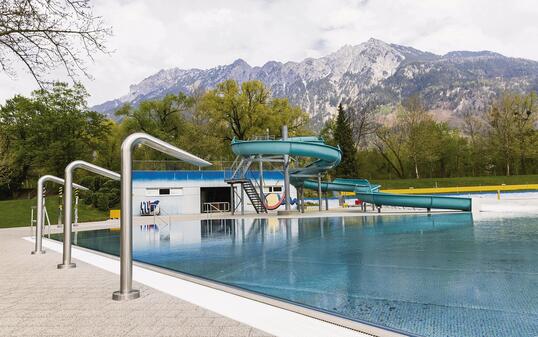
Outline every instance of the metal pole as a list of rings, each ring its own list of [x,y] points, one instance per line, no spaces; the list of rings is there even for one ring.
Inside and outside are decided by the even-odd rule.
[[[299,211],[302,213],[304,213],[304,187],[301,186],[299,189]]]
[[[121,146],[121,203],[120,226],[120,290],[113,293],[112,300],[128,300],[140,297],[139,290],[132,289],[132,153],[136,145],[143,144],[149,147],[192,164],[199,166],[208,166],[212,164],[191,154],[154,137],[143,133],[135,133],[128,136],[123,142]]]
[[[300,209],[301,213],[303,213],[305,212],[304,197],[304,186],[300,187]]]
[[[290,206],[290,187],[289,166],[289,155],[284,155],[284,178],[285,200],[285,209],[286,211],[290,211],[291,207]],[[282,140],[285,141],[288,139],[288,130],[287,125],[283,125],[282,128]]]
[[[244,189],[244,185],[243,184],[239,185],[241,186],[241,215],[244,215],[245,207]]]
[[[65,169],[64,200],[64,222],[63,226],[64,230],[63,247],[63,254],[62,263],[57,265],[57,269],[64,269],[75,268],[76,264],[71,262],[71,255],[72,241],[71,243],[72,225],[73,183],[73,173],[75,169],[80,168],[118,181],[120,177],[118,173],[111,171],[87,162],[80,160],[76,160],[67,165]]]
[[[74,215],[74,226],[78,226],[78,206],[79,202],[78,189],[75,189],[74,193],[75,197]]]
[[[230,189],[231,198],[230,201],[231,214],[234,215],[235,213],[235,188],[233,183],[232,182]]]
[[[259,170],[260,194],[261,201],[265,203],[264,192],[263,187],[264,183],[263,172],[263,164],[262,157],[260,154],[259,159]]]
[[[66,167],[65,177],[64,202],[64,217],[63,230],[64,234],[63,245],[63,258],[62,263],[57,266],[58,269],[64,269],[75,268],[76,264],[71,262],[71,245],[72,223],[72,202],[72,179],[73,181],[72,169],[70,169],[70,165],[68,165],[69,171]]]
[[[319,211],[322,211],[322,195],[321,178],[321,174],[318,174],[318,197]]]
[[[36,231],[35,246],[35,250],[31,253],[33,254],[41,253],[40,254],[46,253],[42,248],[42,241],[43,219],[44,215],[43,214],[43,198],[44,200],[43,192],[43,188],[44,182],[47,176],[43,176],[38,180],[37,195],[37,212]]]
[[[61,185],[59,188],[59,203],[58,207],[59,211],[58,212],[58,216],[57,227],[61,227],[63,214],[62,215],[63,209],[62,205],[63,203],[63,188]]]
[[[42,254],[46,252],[42,248],[42,241],[44,222],[45,215],[44,208],[45,207],[44,184],[48,181],[54,182],[60,184],[64,184],[64,179],[59,178],[55,176],[49,175],[44,175],[38,179],[37,188],[37,211],[36,228],[35,249],[31,254]],[[79,185],[75,184],[79,189],[88,190],[86,187]],[[49,225],[50,227],[50,220]]]
[[[328,201],[328,191],[325,191],[325,210],[329,210]]]

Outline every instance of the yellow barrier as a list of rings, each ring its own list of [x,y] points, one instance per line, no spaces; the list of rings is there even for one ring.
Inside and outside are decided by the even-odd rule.
[[[120,219],[120,210],[110,210],[109,217],[109,219]]]
[[[438,188],[419,188],[397,189],[393,189],[383,190],[381,191],[387,193],[402,194],[447,194],[452,193],[456,194],[461,193],[492,192],[505,191],[513,191],[534,190],[538,190],[538,184],[524,184],[520,185],[499,185],[477,186],[450,187]]]
[[[430,188],[419,188],[397,189],[382,189],[380,192],[398,194],[452,194],[469,193],[490,192],[513,191],[538,190],[538,184],[522,184],[518,185],[497,185],[475,186],[452,187]],[[355,196],[355,192],[340,192],[340,195],[351,197]]]

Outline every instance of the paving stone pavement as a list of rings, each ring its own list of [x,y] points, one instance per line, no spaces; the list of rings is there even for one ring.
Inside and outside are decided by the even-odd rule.
[[[269,337],[269,334],[140,284],[134,284],[141,292],[141,298],[127,302],[116,302],[111,299],[111,295],[119,286],[119,276],[76,260],[77,268],[68,270],[57,270],[56,266],[61,260],[60,254],[48,250],[44,255],[30,255],[33,245],[21,238],[30,234],[28,228],[15,228],[13,229],[0,229],[0,336],[73,336],[82,337],[97,336],[101,337],[124,336],[200,336]]]

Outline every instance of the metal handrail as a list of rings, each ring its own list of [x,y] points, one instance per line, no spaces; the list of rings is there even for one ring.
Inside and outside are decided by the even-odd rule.
[[[274,140],[279,139],[276,136],[272,135],[254,135],[254,136],[249,138],[249,140]]]
[[[212,164],[157,138],[144,133],[134,133],[125,138],[121,146],[121,189],[120,242],[120,290],[113,293],[112,299],[117,300],[125,300],[134,299],[140,297],[139,290],[132,289],[132,219],[133,215],[132,208],[132,157],[135,147],[142,144],[161,152],[198,166],[208,166]]]
[[[37,184],[37,209],[36,211],[37,215],[36,228],[35,249],[31,254],[41,254],[45,252],[42,247],[42,237],[44,214],[44,203],[45,199],[44,194],[44,185],[48,181],[63,185],[65,183],[64,179],[51,175],[44,175],[39,178]],[[76,188],[84,190],[90,190],[82,185],[73,184]],[[49,232],[50,230],[50,219],[49,221]],[[47,216],[48,219],[48,213]]]
[[[213,209],[216,213],[226,212],[230,212],[230,202],[205,202],[207,203],[203,203],[203,212],[206,213],[212,213]],[[222,208],[219,206],[221,205],[225,206]]]
[[[168,222],[165,221],[160,215],[156,215],[155,213],[155,209],[152,211],[154,219],[154,224],[156,224],[156,220],[159,219],[165,226],[170,226],[171,222],[172,224],[171,215],[164,210],[159,207],[159,211],[163,213],[164,213],[165,216],[168,216]]]
[[[57,269],[67,269],[76,267],[76,264],[71,262],[71,256],[72,244],[71,235],[73,223],[72,223],[73,185],[73,173],[76,168],[84,169],[90,172],[107,177],[114,180],[120,180],[120,175],[117,173],[90,163],[80,160],[76,160],[67,165],[65,169],[64,200],[64,222],[63,254],[62,263],[57,265]]]

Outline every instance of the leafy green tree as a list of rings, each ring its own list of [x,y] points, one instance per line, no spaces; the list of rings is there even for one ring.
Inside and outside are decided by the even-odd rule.
[[[134,108],[129,105],[125,105],[116,112],[116,115],[124,118],[123,124],[129,133],[141,131],[152,135],[169,142],[177,142],[185,126],[185,115],[191,110],[193,103],[192,98],[182,93],[177,95],[169,94],[164,97],[165,98],[143,101],[138,107]]]
[[[350,119],[347,115],[341,104],[338,107],[338,112],[335,124],[334,133],[334,139],[342,151],[342,160],[335,170],[336,177],[349,178],[357,177],[359,169],[357,158],[357,150],[353,138],[353,131]]]
[[[487,147],[486,134],[486,122],[483,117],[482,114],[475,111],[464,111],[463,114],[462,136],[466,136],[468,140],[469,153],[468,151],[469,170],[462,174],[463,175],[469,174],[475,176],[485,173],[488,160],[485,159],[485,153],[487,157],[488,152],[486,148]]]
[[[320,137],[324,138],[325,143],[333,146],[337,146],[334,135],[335,135],[336,123],[336,119],[334,118],[329,118],[324,124],[321,130],[320,131]]]
[[[240,85],[231,79],[217,85],[216,89],[208,91],[204,96],[198,112],[208,125],[211,125],[212,133],[230,142],[233,138],[242,139],[248,139],[256,136],[267,135],[278,135],[282,125],[286,124],[291,135],[304,132],[308,124],[308,115],[299,108],[290,105],[287,99],[277,98],[272,98],[268,89],[259,81],[252,81],[244,82]]]
[[[406,177],[405,150],[405,137],[402,126],[397,123],[392,126],[381,126],[376,129],[375,136],[376,136],[373,141],[373,145],[377,151],[395,173],[397,177],[402,179]]]
[[[76,84],[71,87],[64,83],[55,83],[51,90],[44,89],[33,92],[33,100],[41,107],[32,124],[30,142],[33,146],[32,154],[35,161],[55,174],[62,175],[67,164],[73,160],[80,159],[91,161],[94,156],[101,138],[107,135],[110,129],[108,121],[102,114],[88,110],[87,101],[88,93],[82,85]]]
[[[50,90],[41,89],[33,92],[30,97],[15,96],[0,107],[0,151],[2,155],[0,172],[4,172],[2,182],[3,188],[12,194],[21,187],[22,183],[30,177],[34,178],[45,173],[63,176],[65,166],[73,160],[80,159],[91,161],[95,156],[102,138],[109,134],[110,124],[102,115],[87,109],[86,99],[88,95],[84,88],[78,83],[71,87],[64,83],[55,83]]]
[[[426,161],[430,162],[436,160],[434,148],[437,140],[433,135],[432,129],[435,125],[432,116],[426,110],[422,104],[418,96],[412,96],[401,105],[397,114],[397,123],[401,125],[405,137],[405,141],[409,157],[411,158],[416,179],[420,179],[419,166],[420,162]]]
[[[21,186],[27,177],[32,166],[33,160],[27,151],[32,150],[31,135],[32,131],[30,127],[35,119],[39,108],[38,104],[30,99],[19,95],[17,95],[0,107],[0,196],[7,197],[13,195]]]
[[[187,115],[192,115],[193,99],[182,93],[177,95],[169,94],[160,99],[149,100],[141,102],[139,106],[133,107],[129,105],[125,105],[116,112],[116,115],[123,118],[121,126],[117,131],[121,134],[119,138],[122,139],[134,132],[143,132],[151,135],[187,150],[190,147],[185,148],[190,142],[186,138],[189,131],[190,125],[186,118]],[[168,158],[163,154],[147,148],[142,148],[135,153],[136,158],[146,160]]]

